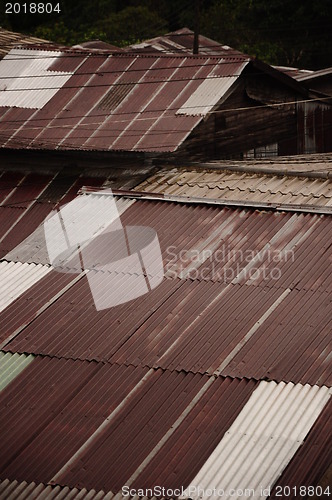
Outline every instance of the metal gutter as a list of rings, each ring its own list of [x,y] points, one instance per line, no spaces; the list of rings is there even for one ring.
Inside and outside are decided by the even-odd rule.
[[[277,211],[320,214],[325,215],[332,215],[332,207],[318,207],[306,204],[302,205],[297,205],[273,203],[267,203],[251,201],[243,201],[219,199],[179,196],[156,193],[120,190],[113,190],[109,193],[103,192],[99,189],[87,187],[84,186],[80,189],[79,194],[113,195],[118,196],[123,198],[156,201],[173,202],[187,204],[195,204],[212,205],[234,207],[245,207],[250,208]]]

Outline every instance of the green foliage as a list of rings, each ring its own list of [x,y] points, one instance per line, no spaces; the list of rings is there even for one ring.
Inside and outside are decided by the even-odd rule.
[[[116,13],[114,13],[105,19],[99,21],[96,25],[101,30],[106,33],[107,38],[110,43],[120,46],[131,44],[144,39],[162,34],[166,32],[168,27],[166,21],[162,19],[154,12],[150,10],[145,6],[131,6]]]
[[[332,0],[293,0],[291,3],[287,0],[200,0],[200,32],[204,35],[273,64],[286,65],[316,69],[332,65],[332,40],[331,36],[332,16]],[[123,46],[187,26],[193,30],[195,22],[195,0],[79,0],[59,0],[62,13],[49,15],[4,15],[4,1],[0,0],[3,6],[0,10],[0,24],[5,27],[51,40],[55,42],[70,45],[94,39],[100,39],[116,45]],[[47,0],[56,4],[58,0]]]

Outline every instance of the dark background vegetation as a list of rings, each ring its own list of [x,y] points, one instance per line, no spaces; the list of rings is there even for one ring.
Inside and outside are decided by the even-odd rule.
[[[332,0],[200,0],[200,32],[204,35],[261,59],[268,63],[312,69],[317,69],[332,66]],[[30,34],[62,44],[71,45],[90,40],[99,39],[121,47],[130,44],[187,26],[193,30],[195,21],[195,1],[181,0],[60,0],[61,13],[50,15],[33,14],[5,15],[6,0],[0,0],[0,26],[12,30]],[[59,3],[53,0],[43,0],[55,4]],[[25,1],[19,0],[21,4]]]

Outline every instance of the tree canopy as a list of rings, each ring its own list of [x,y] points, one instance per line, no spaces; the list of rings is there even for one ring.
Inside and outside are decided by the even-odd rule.
[[[332,2],[328,0],[295,0],[291,2],[284,0],[200,0],[200,32],[208,37],[259,58],[268,63],[314,69],[332,66]],[[4,27],[67,45],[77,44],[85,41],[99,39],[119,46],[123,46],[187,26],[193,30],[195,23],[195,0],[93,0],[59,0],[49,0],[54,5],[59,3],[61,12],[50,14],[5,14],[5,0],[0,0],[3,6],[0,10],[0,24]]]

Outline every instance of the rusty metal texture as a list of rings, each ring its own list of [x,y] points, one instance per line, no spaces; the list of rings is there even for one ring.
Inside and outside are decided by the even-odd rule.
[[[0,178],[0,258],[5,257],[7,253],[16,248],[39,227],[54,207],[71,201],[83,185],[90,184],[96,187],[101,186],[107,177],[97,178],[68,174],[60,172],[53,175],[27,174],[4,171]],[[26,252],[21,249],[19,255],[10,255],[9,259],[26,262],[33,257],[31,248]]]
[[[66,82],[62,81],[56,93],[43,84],[40,89],[47,102],[38,110],[4,107],[0,108],[0,119],[1,145],[12,148],[62,149],[148,151],[163,152],[176,150],[198,123],[202,120],[202,116],[176,116],[176,112],[181,108],[202,83],[216,77],[232,78],[232,82],[240,75],[247,60],[242,56],[220,56],[161,55],[149,55],[130,53],[97,54],[72,49],[64,52],[59,56],[58,52],[43,50],[35,50],[36,60],[31,62],[38,68],[42,59],[44,69],[40,72],[36,71],[34,88],[39,89],[37,81],[44,82],[48,71],[59,72],[59,75],[72,74]],[[102,106],[106,96],[110,99],[110,91],[122,85],[131,91],[123,98],[111,112]],[[6,80],[8,86],[14,86],[13,97],[9,97],[15,101],[20,99],[20,87],[25,92],[19,79]],[[20,66],[24,60],[25,53],[23,49],[10,64]],[[218,92],[219,98],[224,94],[223,85]],[[30,49],[26,51],[30,59],[34,49]],[[44,68],[49,57],[50,68]],[[52,61],[52,54],[57,56],[56,62]],[[131,89],[128,85],[134,84]]]
[[[1,457],[1,479],[32,481],[106,491],[117,491],[125,484],[144,483],[153,486],[158,476],[162,476],[166,484],[181,485],[190,480],[194,471],[199,469],[241,410],[257,385],[255,381],[221,378],[215,379],[207,376],[89,362],[37,357],[1,394],[0,399],[2,409],[1,426],[11,418],[11,426],[2,438]],[[188,458],[189,449],[191,454],[185,466],[178,470],[176,455]],[[218,422],[214,420],[219,413]]]
[[[102,311],[96,311],[86,276],[80,278],[41,311],[36,310],[29,325],[11,305],[2,313],[13,326],[7,329],[5,350],[114,362],[204,373],[260,378],[268,376],[276,380],[316,384],[332,384],[332,375],[329,361],[330,351],[331,293],[332,289],[331,256],[331,218],[326,216],[236,210],[148,201],[137,201],[122,214],[122,223],[126,225],[142,225],[154,228],[158,235],[163,254],[166,277],[161,285],[147,294],[126,304]],[[34,287],[20,297],[21,304],[31,304],[30,294],[36,293]],[[21,332],[12,337],[21,327]]]
[[[1,392],[1,428],[7,431],[2,435],[1,458],[1,478],[42,482],[47,483],[84,443],[90,436],[104,421],[128,396],[145,376],[149,369],[113,366],[94,363],[44,358],[38,357]],[[6,425],[10,420],[11,426]]]

